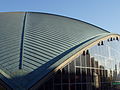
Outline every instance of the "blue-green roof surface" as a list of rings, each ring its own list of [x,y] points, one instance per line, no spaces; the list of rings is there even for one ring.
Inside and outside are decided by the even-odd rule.
[[[65,61],[65,59],[66,59],[74,54],[82,48],[86,46],[88,44],[95,41],[96,39],[101,38],[105,36],[110,34],[109,32],[93,25],[86,23],[82,21],[62,16],[50,14],[34,12],[9,12],[7,13],[0,13],[0,74],[0,78],[6,82],[9,86],[16,90],[23,89],[21,90],[27,89],[29,88],[59,65]]]

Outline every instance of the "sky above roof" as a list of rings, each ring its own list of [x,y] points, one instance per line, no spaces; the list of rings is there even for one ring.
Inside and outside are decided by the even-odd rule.
[[[78,19],[95,25],[100,27],[104,29],[114,33],[118,33],[120,34],[120,0],[1,0],[0,5],[0,12],[7,12],[24,11],[42,12],[56,14],[61,15]]]

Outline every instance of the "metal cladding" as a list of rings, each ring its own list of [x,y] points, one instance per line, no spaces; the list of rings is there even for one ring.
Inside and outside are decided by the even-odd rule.
[[[37,81],[41,79],[59,65],[64,62],[65,58],[66,59],[80,50],[81,45],[83,45],[87,43],[96,38],[101,37],[104,35],[110,34],[109,32],[93,25],[86,23],[82,21],[62,16],[55,15],[51,14],[32,12],[10,12],[6,13],[0,13],[0,74],[0,78],[3,80],[14,89],[27,89],[34,85]]]

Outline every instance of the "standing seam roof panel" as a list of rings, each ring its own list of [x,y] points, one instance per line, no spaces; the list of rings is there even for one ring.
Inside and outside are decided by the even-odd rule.
[[[12,73],[18,70],[19,62],[20,47],[21,37],[23,23],[23,19],[24,13],[0,13],[0,58],[1,56],[0,61],[1,68],[2,66],[3,68],[8,70],[9,68],[11,72],[9,73]],[[14,67],[15,65],[15,69]]]
[[[4,78],[6,82],[15,89],[25,89],[30,87],[45,76],[45,75],[51,71],[64,61],[69,55],[67,54],[71,53],[70,55],[74,54],[73,53],[72,51],[77,48],[81,45],[94,39],[103,36],[101,35],[106,33],[106,36],[109,32],[90,24],[77,20],[61,16],[53,15],[51,14],[39,13],[25,12],[27,13],[22,12],[24,13],[0,13],[0,41],[0,57],[1,55],[0,61],[0,65],[1,63],[0,69],[7,73],[7,74],[11,76],[9,80],[9,78]],[[64,60],[61,60],[62,57]]]

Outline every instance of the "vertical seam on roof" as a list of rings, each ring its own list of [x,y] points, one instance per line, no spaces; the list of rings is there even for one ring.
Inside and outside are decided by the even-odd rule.
[[[23,55],[23,46],[24,38],[25,26],[27,13],[26,11],[24,17],[23,21],[23,25],[22,30],[21,39],[20,52],[20,56],[19,65],[19,69],[22,69],[22,65],[23,59],[22,61]]]

